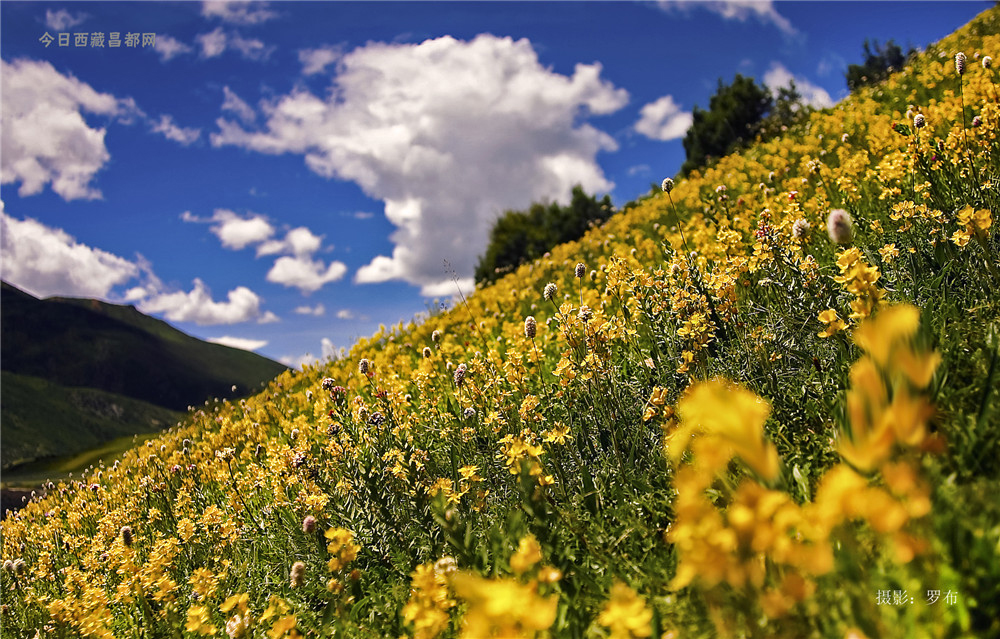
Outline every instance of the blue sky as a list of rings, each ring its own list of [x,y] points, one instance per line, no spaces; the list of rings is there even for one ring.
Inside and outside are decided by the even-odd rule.
[[[386,325],[410,318],[456,293],[454,277],[468,294],[473,270],[496,215],[541,200],[566,201],[574,184],[623,204],[677,171],[684,158],[682,139],[695,104],[705,108],[718,83],[742,72],[774,88],[793,78],[803,95],[819,107],[844,98],[846,65],[860,62],[865,38],[921,48],[953,31],[990,5],[986,2],[742,2],[3,2],[0,6],[2,73],[2,278],[38,296],[87,296],[133,305],[198,337],[242,347],[292,365],[329,355]]]

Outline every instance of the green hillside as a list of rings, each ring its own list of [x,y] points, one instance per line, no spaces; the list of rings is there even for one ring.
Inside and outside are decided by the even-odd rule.
[[[0,335],[1,367],[6,371],[38,377],[64,386],[97,388],[179,411],[213,397],[245,396],[288,367],[251,352],[202,341],[185,334],[160,320],[144,315],[131,306],[115,305],[94,300],[55,298],[40,300],[5,283],[2,287]]]
[[[88,299],[53,298],[40,300],[4,282],[0,302],[0,366],[4,372],[0,408],[3,468],[23,459],[76,453],[115,437],[157,430],[176,421],[179,413],[212,398],[247,396],[288,367],[253,353],[199,340],[130,307]]]
[[[2,436],[2,465],[5,470],[27,460],[64,456],[96,447],[105,442],[116,438],[163,430],[183,418],[184,413],[153,405],[142,401],[95,389],[66,387],[34,377],[4,371],[0,373]],[[8,481],[11,475],[5,471],[3,480]]]

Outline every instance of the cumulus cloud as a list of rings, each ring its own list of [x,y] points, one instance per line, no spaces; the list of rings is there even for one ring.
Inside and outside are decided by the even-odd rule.
[[[268,8],[269,2],[256,2],[236,0],[209,0],[202,3],[202,16],[210,18],[218,18],[227,23],[242,25],[249,25],[260,24],[278,16],[278,14]]]
[[[347,320],[351,320],[356,317],[355,313],[349,309],[342,309],[337,311],[336,316],[338,319]]]
[[[312,75],[322,73],[327,67],[335,62],[343,55],[340,47],[328,46],[313,49],[303,49],[298,52],[298,58],[303,67],[302,73],[305,75]]]
[[[290,287],[298,288],[302,293],[309,293],[314,292],[326,284],[343,278],[347,270],[346,265],[338,261],[331,262],[327,267],[322,260],[315,260],[302,256],[282,256],[276,260],[266,276],[268,281]]]
[[[258,295],[245,286],[239,286],[229,291],[226,301],[214,301],[207,285],[201,279],[195,278],[193,289],[186,293],[182,291],[155,294],[141,301],[137,306],[142,313],[162,313],[167,320],[178,322],[192,322],[201,325],[235,324],[261,318],[261,301]]]
[[[812,83],[806,77],[793,75],[790,71],[778,62],[773,62],[764,76],[764,84],[775,94],[779,88],[789,86],[793,81],[797,91],[801,94],[804,102],[809,105],[819,109],[831,107],[834,103],[828,92],[821,87]]]
[[[53,11],[50,9],[46,9],[46,13],[45,24],[48,29],[56,31],[63,31],[76,26],[84,22],[88,16],[84,13],[77,13],[75,16],[65,9],[61,9],[57,11]]]
[[[266,340],[258,340],[247,338],[243,338],[231,336],[220,336],[222,337],[209,338],[205,341],[247,351],[255,351],[266,346],[269,342]]]
[[[259,245],[257,251],[257,256],[281,254],[285,253],[300,257],[311,255],[319,250],[322,245],[322,237],[314,234],[306,227],[298,227],[288,231],[282,240],[270,240]]]
[[[0,209],[0,244],[2,248],[2,276],[4,280],[38,297],[57,295],[106,298],[113,287],[125,283],[139,275],[140,269],[135,263],[105,251],[81,244],[63,230],[51,228],[31,218],[19,220],[9,216]]]
[[[186,146],[192,144],[200,137],[201,131],[200,129],[178,126],[174,121],[172,116],[164,114],[160,116],[159,120],[150,122],[151,131],[164,135],[168,139],[172,140]]]
[[[226,50],[231,49],[238,51],[246,60],[263,60],[268,58],[275,49],[275,46],[266,46],[261,40],[242,37],[238,32],[225,30],[220,26],[210,32],[194,36],[201,49],[200,55],[204,58],[213,58],[222,55]]]
[[[315,306],[316,307],[304,306],[297,307],[292,311],[297,314],[315,316],[317,317],[325,315],[326,310],[324,304],[320,303]]]
[[[227,209],[216,209],[210,218],[201,218],[191,214],[188,210],[181,214],[181,219],[186,222],[201,223],[211,223],[210,231],[218,238],[224,247],[234,250],[240,250],[250,245],[266,241],[274,234],[275,230],[265,216],[250,212],[246,216],[242,216],[235,212]]]
[[[160,55],[161,61],[165,62],[179,55],[189,53],[193,51],[192,47],[168,35],[162,34],[157,34],[156,40],[154,46],[154,50]]]
[[[221,107],[223,111],[228,111],[237,115],[244,123],[249,124],[253,123],[256,118],[254,110],[234,92],[227,86],[223,86],[224,97],[224,101]]]
[[[38,297],[55,296],[90,297],[135,303],[143,313],[162,313],[169,321],[191,321],[201,324],[230,324],[253,320],[263,323],[278,320],[272,312],[261,312],[259,297],[248,288],[240,286],[229,292],[227,301],[219,302],[213,300],[207,286],[196,278],[192,292],[169,292],[155,275],[150,264],[140,256],[132,261],[99,249],[82,244],[63,230],[49,227],[31,218],[20,220],[6,214],[0,202],[0,273],[4,280]],[[138,282],[122,295],[115,295],[113,288],[134,282]]]
[[[731,0],[704,2],[697,2],[690,0],[660,0],[658,4],[662,8],[668,10],[678,9],[687,10],[693,7],[703,8],[713,12],[728,20],[736,20],[740,22],[745,22],[752,17],[763,24],[771,24],[787,35],[798,35],[798,30],[783,16],[778,13],[772,0]]]
[[[356,274],[359,283],[398,279],[419,285],[427,295],[451,278],[442,269],[442,258],[448,259],[464,282],[468,282],[496,215],[506,209],[527,207],[531,202],[546,199],[567,202],[576,183],[593,193],[612,189],[595,159],[598,152],[617,148],[611,137],[582,121],[587,115],[612,113],[627,104],[628,93],[601,78],[600,64],[578,64],[572,76],[561,75],[542,65],[529,41],[481,35],[466,43],[446,36],[418,44],[370,43],[341,56],[330,93],[321,98],[300,87],[262,106],[267,123],[253,131],[222,117],[211,141],[217,146],[234,145],[264,153],[301,153],[308,167],[321,176],[354,181],[370,196],[385,201],[384,215],[397,227],[391,238],[395,245],[391,256],[376,256]]]
[[[323,237],[316,235],[306,227],[298,227],[287,230],[283,239],[272,238],[276,230],[265,216],[250,212],[244,216],[227,209],[216,209],[210,218],[201,218],[186,211],[180,215],[185,222],[211,223],[210,231],[217,236],[224,247],[237,251],[255,245],[257,257],[279,255],[265,277],[268,281],[299,289],[303,294],[313,293],[326,284],[343,278],[347,270],[346,264],[336,260],[327,265],[321,260],[313,259],[313,255],[321,249]]]
[[[652,139],[663,141],[683,138],[693,122],[693,116],[691,112],[682,111],[670,95],[666,95],[651,103],[644,105],[640,112],[640,118],[635,125],[636,131]]]
[[[10,63],[0,60],[0,75],[2,79],[2,162],[0,168],[3,184],[21,182],[18,194],[23,197],[40,193],[47,184],[65,200],[101,198],[101,192],[89,184],[110,157],[104,141],[106,129],[92,128],[83,117],[84,112],[112,118],[125,112],[134,104],[120,101],[110,94],[100,93],[75,77],[61,74],[49,62],[18,59]]]

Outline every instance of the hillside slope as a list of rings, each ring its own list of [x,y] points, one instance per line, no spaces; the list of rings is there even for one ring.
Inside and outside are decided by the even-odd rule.
[[[0,365],[4,373],[0,422],[3,426],[2,464],[4,468],[20,460],[75,453],[116,437],[162,429],[176,421],[187,408],[214,397],[238,397],[247,395],[288,368],[251,352],[203,342],[133,308],[86,299],[54,298],[40,300],[4,282],[0,300]]]
[[[45,379],[65,386],[94,388],[138,399],[173,410],[181,410],[212,397],[243,396],[258,389],[261,382],[271,379],[288,367],[254,353],[198,340],[157,319],[144,315],[132,307],[85,299],[51,298],[42,301],[3,282],[2,289],[0,335],[1,365],[3,370]]]
[[[95,389],[65,387],[39,378],[2,371],[0,377],[2,392],[2,406],[0,416],[3,426],[1,454],[5,481],[10,477],[9,469],[24,461],[68,455],[95,447],[109,440],[134,434],[161,431],[182,419],[185,414],[128,397]]]
[[[67,634],[385,637],[1000,637],[1000,283],[1000,192],[1000,111],[995,71],[983,56],[1000,53],[1000,9],[994,8],[927,50],[903,71],[776,138],[729,156],[517,271],[422,323],[387,328],[354,346],[348,358],[282,375],[246,402],[215,402],[159,438],[3,522],[3,605],[21,628],[52,627]]]

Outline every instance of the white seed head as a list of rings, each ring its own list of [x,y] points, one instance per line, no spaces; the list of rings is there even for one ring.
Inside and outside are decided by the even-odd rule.
[[[827,221],[827,228],[828,234],[832,241],[837,244],[849,244],[853,239],[853,233],[852,220],[850,215],[846,210],[840,209],[835,209],[830,211]]]
[[[543,298],[548,301],[553,300],[557,292],[557,287],[554,283],[550,282],[544,287],[543,292]]]
[[[537,333],[537,322],[533,316],[529,316],[525,318],[524,325],[524,333],[527,339],[534,339]]]
[[[808,235],[811,228],[810,223],[806,220],[800,218],[795,221],[792,227],[792,233],[793,237],[799,240],[805,239]]]

